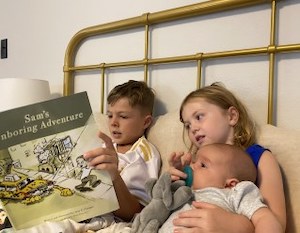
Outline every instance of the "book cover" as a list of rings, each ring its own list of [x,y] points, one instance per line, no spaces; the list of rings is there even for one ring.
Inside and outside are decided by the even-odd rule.
[[[31,227],[46,221],[58,221],[66,219],[72,219],[76,221],[81,221],[116,210],[119,206],[112,182],[108,173],[90,168],[82,156],[84,152],[102,146],[100,140],[97,136],[98,127],[94,119],[86,91],[76,94],[26,106],[6,111],[0,113],[0,198],[3,206],[13,227],[17,230]]]

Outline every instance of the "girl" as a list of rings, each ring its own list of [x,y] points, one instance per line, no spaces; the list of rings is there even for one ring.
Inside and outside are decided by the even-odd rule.
[[[230,91],[215,82],[213,85],[201,88],[192,92],[183,100],[180,110],[180,119],[183,123],[192,144],[190,151],[194,151],[206,144],[219,143],[223,143],[237,145],[246,150],[250,155],[258,170],[257,179],[256,183],[262,193],[264,200],[278,220],[284,231],[286,226],[286,218],[285,201],[282,178],[279,166],[275,158],[270,151],[256,144],[256,131],[254,123],[249,116],[245,107]],[[181,213],[173,222],[177,227],[174,232],[178,233],[189,232],[205,233],[212,232],[217,233],[231,232],[244,233],[253,232],[254,228],[250,221],[243,216],[227,212],[214,205],[200,202],[193,202],[195,209]],[[186,174],[182,172],[184,166],[191,161],[191,153],[177,153],[173,152],[170,156],[168,161],[170,166],[169,170],[173,180],[182,179],[186,178]],[[188,228],[179,228],[183,226]]]

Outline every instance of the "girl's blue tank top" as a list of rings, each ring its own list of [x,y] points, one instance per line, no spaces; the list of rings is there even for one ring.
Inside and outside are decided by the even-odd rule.
[[[246,149],[247,154],[248,153],[249,154],[253,161],[257,169],[259,161],[264,151],[269,150],[257,144],[254,144],[250,146]]]

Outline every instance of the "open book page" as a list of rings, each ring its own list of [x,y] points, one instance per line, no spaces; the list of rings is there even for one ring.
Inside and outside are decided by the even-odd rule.
[[[86,92],[76,94],[15,109],[0,113],[0,121],[8,123],[0,126],[0,196],[2,204],[14,228],[19,229],[31,227],[46,221],[57,221],[68,219],[80,221],[113,211],[119,207],[116,195],[110,177],[106,172],[93,169],[87,166],[87,162],[83,158],[83,153],[91,149],[103,146],[97,135],[98,128],[94,120]]]

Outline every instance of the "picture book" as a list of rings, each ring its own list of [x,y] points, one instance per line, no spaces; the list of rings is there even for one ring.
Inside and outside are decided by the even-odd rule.
[[[66,219],[81,221],[116,210],[119,206],[113,185],[109,175],[106,171],[102,171],[90,168],[82,156],[86,151],[103,146],[97,135],[98,128],[93,116],[87,93],[79,93],[13,109],[0,113],[0,194],[1,204],[15,230],[31,227],[47,221],[60,221]]]

